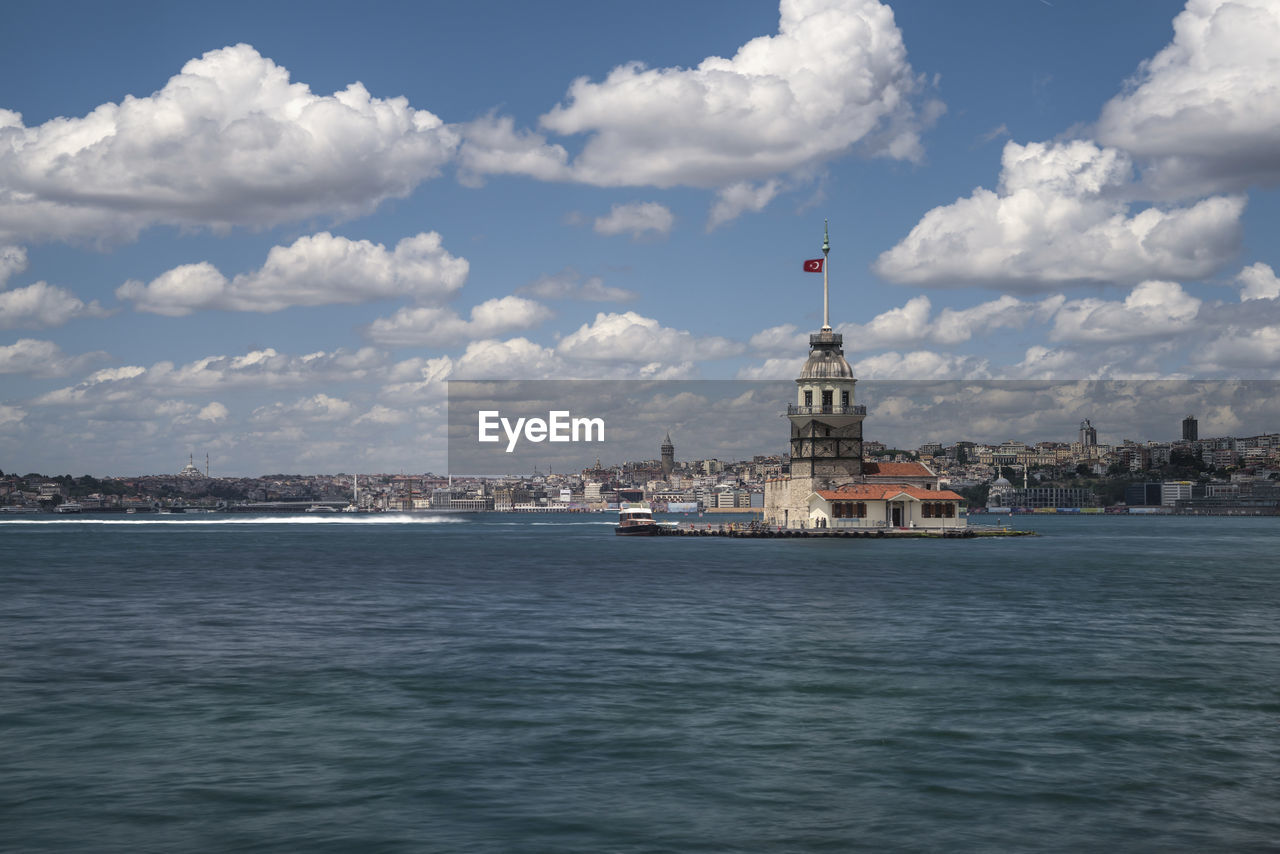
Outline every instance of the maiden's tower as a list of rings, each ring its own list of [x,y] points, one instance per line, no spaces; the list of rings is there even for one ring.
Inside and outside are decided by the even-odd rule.
[[[863,425],[867,407],[855,403],[855,376],[843,352],[843,336],[830,327],[828,266],[829,239],[824,228],[823,258],[805,262],[806,272],[823,272],[824,320],[821,330],[809,336],[809,356],[798,376],[795,402],[788,405],[785,414],[790,423],[790,475],[765,483],[764,523],[789,528],[951,528],[964,526],[965,520],[959,514],[960,495],[939,488],[939,477],[923,463],[865,463],[862,458]]]

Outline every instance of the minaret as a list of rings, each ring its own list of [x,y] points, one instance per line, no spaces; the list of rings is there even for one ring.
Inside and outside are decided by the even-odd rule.
[[[661,458],[661,466],[664,480],[669,480],[674,467],[674,447],[668,430],[660,448]]]
[[[829,488],[858,480],[862,474],[862,423],[866,413],[865,407],[855,404],[853,370],[843,355],[842,334],[834,333],[830,325],[828,280],[826,259],[830,248],[827,228],[824,222],[824,322],[821,331],[810,335],[810,354],[797,380],[797,401],[786,410],[791,423],[790,461],[792,479],[808,478],[814,481],[813,488]]]

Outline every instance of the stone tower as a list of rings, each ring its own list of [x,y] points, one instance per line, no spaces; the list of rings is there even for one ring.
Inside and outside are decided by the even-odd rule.
[[[822,267],[812,267],[806,262],[806,271],[821,269],[824,276],[823,325],[820,331],[810,335],[808,358],[796,379],[797,387],[795,403],[788,405],[785,414],[790,422],[790,475],[765,483],[764,518],[767,524],[789,525],[792,518],[803,519],[807,513],[807,497],[820,490],[829,490],[863,481],[862,444],[866,407],[855,403],[853,370],[844,356],[842,335],[833,331],[829,318],[829,289],[826,263],[830,247],[824,228]]]
[[[796,381],[798,387],[796,403],[788,406],[786,414],[791,423],[790,454],[791,479],[809,480],[813,489],[828,489],[858,480],[862,474],[862,427],[866,412],[865,407],[855,404],[853,371],[843,354],[841,335],[828,326],[810,337],[810,355]]]
[[[660,448],[661,458],[661,466],[664,480],[669,480],[674,467],[674,447],[668,430]]]

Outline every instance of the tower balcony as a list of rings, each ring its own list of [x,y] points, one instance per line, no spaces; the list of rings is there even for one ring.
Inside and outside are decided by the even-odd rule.
[[[822,406],[824,405],[805,406],[792,404],[787,407],[786,415],[791,416],[818,416],[823,415],[846,416],[866,416],[866,405],[852,405],[848,406],[832,405]]]

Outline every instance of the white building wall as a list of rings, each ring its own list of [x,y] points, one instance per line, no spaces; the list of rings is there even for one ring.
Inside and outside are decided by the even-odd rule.
[[[1161,504],[1164,506],[1174,506],[1178,500],[1189,500],[1191,497],[1192,483],[1183,481],[1185,482],[1166,482],[1161,484]]]

